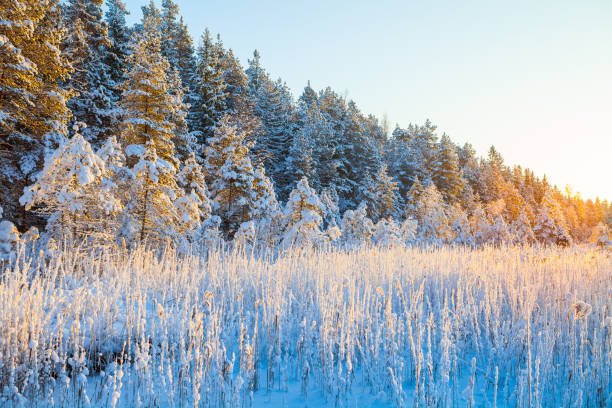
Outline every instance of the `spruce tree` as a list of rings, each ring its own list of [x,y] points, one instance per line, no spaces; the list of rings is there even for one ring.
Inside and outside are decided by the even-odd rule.
[[[124,74],[127,69],[127,59],[130,52],[129,46],[130,40],[130,31],[126,23],[126,17],[129,13],[126,8],[125,3],[121,0],[108,0],[105,16],[107,27],[108,38],[110,43],[105,53],[105,63],[108,68],[108,75],[112,86],[111,90],[113,102],[117,102],[120,98],[121,94],[120,84],[125,80]]]
[[[255,100],[249,94],[248,77],[238,59],[230,49],[223,53],[221,60],[224,81],[226,85],[226,99],[225,103],[228,113],[232,118],[232,122],[236,124],[240,130],[246,133],[249,138],[254,137],[257,133],[261,132],[261,122],[255,113]],[[255,162],[260,163],[256,158]]]
[[[246,73],[248,77],[248,81],[249,91],[250,95],[256,95],[259,90],[260,86],[267,80],[268,80],[268,76],[261,64],[261,58],[259,53],[256,49],[253,54],[253,59],[248,60],[248,67]]]
[[[112,108],[114,84],[110,77],[110,68],[107,64],[106,52],[111,45],[108,35],[106,23],[103,19],[102,0],[69,0],[66,8],[65,17],[68,35],[64,42],[64,51],[74,71],[66,85],[76,93],[68,104],[74,115],[73,122],[83,122],[88,126],[82,129],[83,136],[95,146],[101,145],[106,135],[112,127],[113,121]]]
[[[224,79],[224,73],[221,59],[223,52],[219,44],[214,42],[213,38],[207,27],[201,39],[201,44],[198,48],[197,53],[197,59],[196,74],[194,84],[194,92],[197,99],[191,111],[191,126],[197,137],[200,145],[204,146],[208,138],[212,137],[216,126],[223,116],[227,113],[226,100],[226,85]]]
[[[285,198],[284,194],[288,189],[292,178],[287,161],[290,154],[293,133],[292,120],[293,109],[292,104],[292,97],[285,83],[280,80],[274,81],[264,80],[259,84],[259,88],[255,96],[255,112],[262,124],[261,131],[256,136],[256,143],[254,147],[254,153],[256,157],[262,158],[267,172],[273,180],[276,188],[282,198]]]

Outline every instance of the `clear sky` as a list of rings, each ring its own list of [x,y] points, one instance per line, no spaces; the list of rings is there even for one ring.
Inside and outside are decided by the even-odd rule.
[[[428,118],[457,143],[471,142],[480,155],[486,155],[489,145],[495,145],[507,162],[530,168],[561,188],[569,185],[586,198],[601,197],[612,201],[612,0],[465,1],[451,0],[440,1],[278,0],[250,0],[216,1],[176,0],[196,42],[205,28],[220,34],[226,47],[232,48],[245,66],[255,48],[259,49],[264,65],[273,77],[282,77],[298,96],[308,80],[316,90],[328,86],[356,101],[362,111],[381,117],[386,113],[392,128],[397,124],[422,123]],[[150,0],[126,0],[131,13],[130,23],[141,18],[140,7]]]

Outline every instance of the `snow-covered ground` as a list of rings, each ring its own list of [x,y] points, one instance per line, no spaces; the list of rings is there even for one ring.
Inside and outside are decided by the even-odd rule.
[[[47,264],[34,261],[3,270],[0,288],[0,406],[161,406],[292,407],[483,406],[557,406],[612,407],[612,260],[609,252],[583,247],[544,249],[510,247],[477,249],[362,248],[349,251],[309,251],[295,249],[272,255],[254,255],[247,250],[216,251],[204,256],[181,256],[169,251],[158,256],[145,250],[112,252],[101,255],[74,250],[59,254]]]

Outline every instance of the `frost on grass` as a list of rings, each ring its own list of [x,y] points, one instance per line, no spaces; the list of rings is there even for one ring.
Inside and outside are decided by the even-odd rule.
[[[202,406],[206,407],[297,406],[399,406],[403,407],[466,406],[605,406],[611,405],[612,331],[610,286],[612,271],[609,253],[588,248],[447,248],[429,249],[387,245],[400,236],[388,223],[379,224],[373,238],[383,241],[383,247],[362,246],[348,251],[288,249],[280,253],[218,247],[204,255],[186,255],[169,250],[160,254],[141,249],[86,253],[75,250],[59,252],[45,262],[25,258],[18,247],[19,259],[3,269],[0,291],[0,406]]]

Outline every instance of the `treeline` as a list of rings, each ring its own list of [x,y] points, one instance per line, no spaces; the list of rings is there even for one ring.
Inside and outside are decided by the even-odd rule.
[[[416,241],[460,244],[541,242],[565,245],[591,240],[606,241],[612,221],[612,206],[605,201],[583,200],[578,194],[562,191],[520,166],[508,167],[493,146],[486,158],[478,158],[471,145],[456,146],[446,134],[439,137],[432,122],[395,129],[390,136],[385,123],[361,112],[355,103],[327,88],[317,92],[308,83],[296,102],[282,79],[273,80],[264,68],[257,50],[245,69],[220,38],[205,30],[196,48],[173,0],[163,0],[160,10],[153,2],[142,8],[142,22],[129,28],[126,23],[127,10],[121,0],[108,0],[105,13],[102,0],[13,0],[0,3],[0,204],[4,211],[0,234],[5,250],[31,227],[43,227],[55,241],[203,243],[237,239],[268,245],[325,242],[373,241],[383,243]]]

